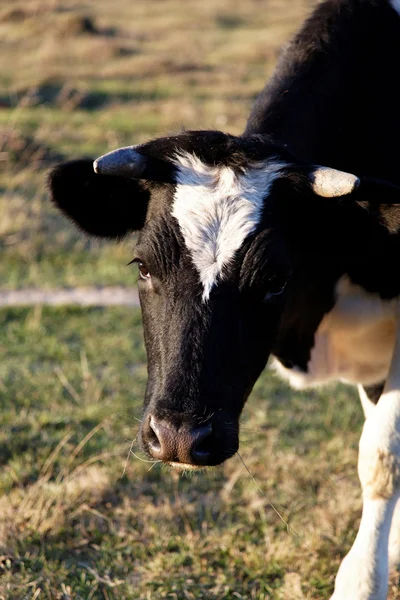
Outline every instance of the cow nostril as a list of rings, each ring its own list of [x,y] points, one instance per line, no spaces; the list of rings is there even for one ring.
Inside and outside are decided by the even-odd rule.
[[[154,424],[153,420],[151,417],[149,424],[149,428],[147,436],[149,445],[154,452],[159,453],[161,450],[161,445],[160,441],[156,432],[156,428]]]
[[[211,453],[211,445],[209,441],[208,440],[204,440],[199,444],[192,450],[192,454],[194,458],[204,458],[208,457]]]
[[[193,458],[196,462],[207,459],[210,455],[212,451],[212,428],[211,424],[205,427],[201,427],[194,431],[196,438],[195,442],[193,444],[191,452]]]

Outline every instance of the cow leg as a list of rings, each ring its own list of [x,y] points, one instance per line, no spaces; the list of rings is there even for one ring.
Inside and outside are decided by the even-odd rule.
[[[393,517],[390,531],[389,542],[389,572],[396,570],[400,567],[400,499],[396,505],[395,511]],[[365,417],[366,419],[372,414],[379,399],[382,394],[384,388],[384,384],[380,384],[373,386],[364,387],[360,384],[358,387],[359,394]]]
[[[358,469],[363,495],[363,509],[360,526],[354,544],[340,566],[335,585],[335,591],[331,600],[386,600],[387,596],[389,567],[388,550],[390,528],[397,501],[400,496],[400,322],[398,322],[396,342],[388,378],[378,404],[373,411],[368,407],[369,417],[365,422],[360,442]]]
[[[392,521],[389,539],[389,572],[394,572],[400,568],[400,499],[397,503]]]

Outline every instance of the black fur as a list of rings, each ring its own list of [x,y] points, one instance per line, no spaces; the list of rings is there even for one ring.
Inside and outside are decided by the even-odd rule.
[[[48,185],[52,200],[63,213],[80,227],[84,231],[90,234],[101,237],[120,238],[130,232],[141,229],[144,225],[149,196],[149,192],[142,183],[127,178],[98,175],[94,173],[92,160],[77,160],[57,166],[50,174],[48,180]]]
[[[400,182],[400,170],[398,164],[398,142],[400,135],[400,88],[395,84],[400,50],[400,19],[387,0],[327,0],[318,6],[283,54],[273,76],[256,102],[247,124],[245,135],[266,133],[289,150],[299,161],[330,166],[346,171],[396,182]]]
[[[364,386],[365,393],[366,393],[369,400],[375,404],[377,404],[382,394],[384,387],[384,382],[379,384],[368,386]]]

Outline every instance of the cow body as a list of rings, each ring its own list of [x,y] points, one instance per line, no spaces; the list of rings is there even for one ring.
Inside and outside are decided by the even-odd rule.
[[[139,265],[139,287],[149,374],[140,439],[144,452],[176,467],[191,468],[220,464],[238,449],[239,417],[253,386],[271,355],[279,372],[298,388],[340,380],[358,385],[367,421],[360,442],[359,474],[364,498],[363,516],[355,544],[340,568],[333,600],[385,600],[387,591],[389,534],[392,521],[400,521],[395,509],[400,493],[400,282],[397,263],[400,256],[400,92],[394,83],[400,58],[400,5],[398,0],[327,0],[320,4],[282,55],[274,75],[255,104],[243,136],[237,137],[215,131],[196,131],[154,140],[140,146],[117,149],[93,162],[78,161],[59,166],[50,177],[51,196],[59,208],[89,234],[119,239],[133,231],[140,231],[134,259]],[[398,537],[395,531],[393,557],[398,554]]]

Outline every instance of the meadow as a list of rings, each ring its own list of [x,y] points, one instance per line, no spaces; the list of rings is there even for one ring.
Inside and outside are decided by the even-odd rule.
[[[136,437],[146,379],[146,362],[139,309],[121,308],[33,307],[0,309],[0,600],[267,600],[329,599],[338,565],[352,544],[360,518],[361,501],[357,473],[357,449],[363,418],[355,390],[341,385],[305,392],[293,392],[267,369],[256,385],[242,416],[240,454],[221,467],[185,476],[147,461],[137,448]],[[253,101],[272,71],[280,50],[314,3],[303,0],[141,0],[1,0],[0,11],[0,289],[72,287],[91,285],[135,286],[138,274],[130,262],[134,239],[116,245],[87,239],[78,233],[49,206],[45,188],[46,172],[59,161],[82,156],[96,156],[119,146],[183,129],[215,128],[240,134]],[[399,579],[392,578],[389,599],[400,600]]]

